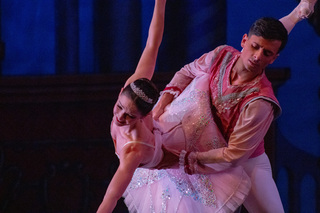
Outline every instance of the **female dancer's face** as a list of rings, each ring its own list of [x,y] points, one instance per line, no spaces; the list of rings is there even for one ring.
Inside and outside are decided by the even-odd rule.
[[[115,124],[119,126],[132,125],[136,123],[137,121],[143,117],[139,111],[138,110],[134,102],[129,98],[125,95],[121,94],[118,99],[114,107],[113,114],[114,112],[114,117],[113,119]]]

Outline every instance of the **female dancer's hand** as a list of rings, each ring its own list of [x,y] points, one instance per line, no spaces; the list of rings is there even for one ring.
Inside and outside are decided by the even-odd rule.
[[[303,19],[308,18],[313,14],[314,10],[315,2],[316,4],[317,0],[301,0],[298,7],[299,8],[298,11],[298,15],[300,19]]]
[[[159,101],[154,108],[152,112],[153,118],[155,120],[159,120],[159,118],[164,112],[165,107],[172,102],[172,101],[174,97],[173,95],[169,93],[166,93],[162,95]]]

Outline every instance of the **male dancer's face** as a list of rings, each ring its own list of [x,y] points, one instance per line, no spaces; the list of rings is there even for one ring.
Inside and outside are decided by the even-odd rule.
[[[281,45],[281,41],[277,40],[267,40],[260,36],[252,35],[249,38],[247,34],[245,34],[242,39],[241,44],[241,45],[243,49],[241,55],[244,67],[247,70],[254,73],[259,74],[270,64],[272,64],[278,56],[278,51]]]

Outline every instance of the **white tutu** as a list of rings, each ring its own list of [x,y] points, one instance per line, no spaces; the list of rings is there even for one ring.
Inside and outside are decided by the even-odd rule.
[[[136,170],[133,178],[124,195],[126,204],[130,213],[173,213],[177,212],[186,213],[195,213],[234,212],[243,202],[247,195],[250,186],[250,182],[246,174],[241,167],[236,167],[223,172],[210,175],[188,175],[179,169],[153,170],[140,168]]]

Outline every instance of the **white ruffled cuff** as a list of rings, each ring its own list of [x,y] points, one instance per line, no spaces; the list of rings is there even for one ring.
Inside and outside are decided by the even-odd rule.
[[[160,95],[162,95],[166,93],[172,94],[174,97],[175,98],[179,96],[181,94],[182,90],[179,88],[175,86],[167,86],[164,90],[160,92]]]

